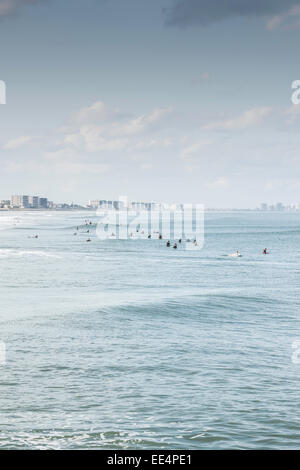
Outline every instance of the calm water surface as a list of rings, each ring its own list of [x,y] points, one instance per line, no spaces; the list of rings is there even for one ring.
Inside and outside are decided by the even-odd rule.
[[[119,449],[243,449],[300,448],[300,365],[292,361],[292,342],[300,339],[299,319],[300,293],[300,214],[240,212],[206,214],[205,245],[201,252],[167,249],[163,240],[99,241],[92,227],[92,243],[86,243],[85,218],[97,219],[93,213],[17,212],[0,214],[0,340],[6,342],[7,362],[0,369],[0,448],[29,449],[74,449],[78,448]],[[238,249],[243,254],[243,258],[231,258],[226,255]],[[266,245],[272,254],[263,257],[261,252]],[[78,236],[72,236],[77,225],[81,226]],[[40,234],[38,239],[28,238],[36,233]]]

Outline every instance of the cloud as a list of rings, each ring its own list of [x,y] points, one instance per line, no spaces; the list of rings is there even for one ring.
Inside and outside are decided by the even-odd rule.
[[[172,111],[170,107],[168,108],[157,108],[152,111],[149,115],[143,115],[128,121],[124,124],[116,124],[112,130],[115,134],[124,135],[135,135],[143,132],[148,129],[154,124],[160,121],[164,117]]]
[[[299,179],[291,178],[286,178],[284,179],[279,178],[275,179],[269,180],[265,182],[264,189],[267,191],[276,191],[280,189],[280,188],[284,188],[292,190],[299,190],[300,186],[300,182]]]
[[[209,182],[206,183],[205,186],[210,189],[225,189],[229,188],[230,184],[228,179],[224,177],[219,177],[219,178],[213,181]]]
[[[36,4],[41,0],[0,0],[0,17],[4,17],[12,14],[16,12],[17,10],[18,9],[24,5]]]
[[[165,21],[167,25],[183,27],[194,26],[205,26],[212,23],[235,17],[254,17],[261,18],[269,16],[275,16],[283,14],[293,7],[300,4],[300,0],[269,0],[229,0],[225,1],[215,0],[173,0],[173,6],[164,9]]]
[[[85,106],[69,116],[64,126],[34,137],[24,135],[20,137],[16,136],[7,141],[2,143],[2,148],[11,153],[10,158],[4,159],[4,171],[20,173],[25,169],[32,174],[41,175],[46,178],[50,173],[54,175],[54,179],[67,174],[77,176],[106,174],[117,169],[118,173],[124,174],[128,171],[131,175],[133,171],[145,172],[154,166],[152,159],[157,158],[158,162],[163,164],[163,156],[170,154],[169,147],[173,146],[173,142],[169,135],[169,126],[167,118],[171,111],[170,107],[158,107],[140,114],[129,112],[123,112],[106,105],[101,101],[97,101],[90,106]],[[24,149],[25,145],[30,145],[30,149]]]
[[[166,147],[169,143],[168,138],[156,139],[149,139],[147,135],[160,130],[160,125],[163,119],[171,112],[171,108],[156,108],[150,113],[134,117],[122,114],[117,110],[110,110],[104,103],[99,101],[88,107],[83,108],[72,115],[73,125],[61,130],[63,137],[63,145],[75,148],[79,150],[90,152],[105,151],[122,151],[132,149],[142,150],[160,145]]]
[[[113,115],[113,112],[107,108],[107,107],[102,101],[98,101],[88,107],[83,107],[77,112],[73,113],[71,119],[75,122],[80,123],[100,121],[104,121]]]
[[[272,113],[272,108],[268,107],[258,107],[247,110],[240,115],[236,117],[228,119],[216,121],[208,124],[203,127],[207,130],[241,130],[249,128],[259,124],[267,117]]]
[[[32,142],[33,138],[29,136],[22,136],[8,141],[3,147],[3,149],[8,150],[12,150],[17,149],[26,145],[31,142]]]
[[[189,145],[182,150],[181,154],[181,158],[188,161],[196,158],[200,156],[207,148],[209,146],[213,143],[211,140],[202,140],[204,141],[197,142],[190,145]]]
[[[300,27],[300,5],[295,5],[284,13],[273,16],[268,20],[266,24],[266,28],[270,31],[280,28],[283,29],[296,29]]]
[[[67,148],[63,148],[54,151],[46,152],[44,155],[44,162],[43,167],[47,163],[51,166],[51,170],[61,174],[65,173],[80,174],[88,173],[95,174],[101,174],[106,172],[110,170],[111,166],[110,164],[101,161],[86,160],[88,159],[83,158],[81,154],[72,149]]]

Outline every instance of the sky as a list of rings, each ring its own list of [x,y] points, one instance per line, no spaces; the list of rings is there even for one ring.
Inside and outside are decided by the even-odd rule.
[[[292,103],[292,83],[300,78],[299,44],[300,36],[300,0],[151,0],[4,0],[0,0],[0,79],[6,83],[6,104],[0,104],[0,199],[8,199],[13,194],[37,194],[58,202],[76,202],[85,204],[90,199],[115,199],[125,195],[131,200],[200,203],[208,207],[256,208],[262,202],[300,203],[300,104]]]

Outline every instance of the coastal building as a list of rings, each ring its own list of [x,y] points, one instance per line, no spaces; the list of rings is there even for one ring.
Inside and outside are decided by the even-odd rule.
[[[284,210],[284,208],[283,204],[279,202],[279,203],[276,204],[276,210],[280,211]]]
[[[100,201],[98,200],[89,200],[88,204],[88,208],[89,207],[96,209],[100,206]]]
[[[0,200],[0,208],[9,208],[11,204],[11,201],[9,200]]]
[[[44,197],[40,198],[39,197],[39,202],[38,207],[43,209],[47,209],[48,207],[48,199]]]
[[[137,211],[146,210],[158,210],[162,207],[160,203],[152,202],[136,202],[138,201],[129,202],[125,196],[120,198],[117,200],[89,200],[87,207],[95,209],[100,208],[106,210],[124,210],[125,208]]]
[[[42,198],[38,196],[18,195],[12,195],[10,205],[14,208],[25,208],[40,209],[38,208],[47,209],[48,207],[48,199],[43,197]]]
[[[28,197],[29,201],[29,205],[31,208],[35,208],[35,209],[39,208],[39,197],[37,196],[30,196]]]
[[[28,208],[30,207],[29,200],[29,196],[25,195],[15,195],[11,196],[11,205],[12,207],[23,208]]]

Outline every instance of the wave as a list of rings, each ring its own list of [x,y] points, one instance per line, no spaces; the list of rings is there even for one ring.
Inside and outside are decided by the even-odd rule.
[[[22,257],[31,256],[43,257],[47,258],[62,259],[62,257],[58,255],[50,253],[40,250],[27,250],[7,249],[0,249],[0,258]]]

